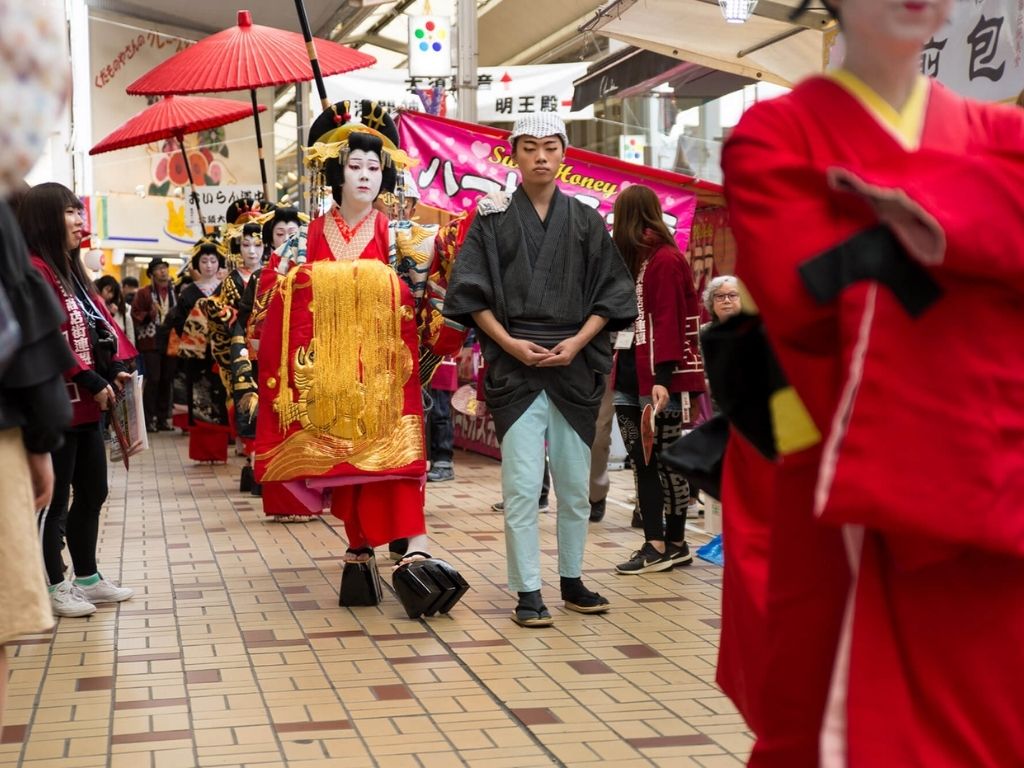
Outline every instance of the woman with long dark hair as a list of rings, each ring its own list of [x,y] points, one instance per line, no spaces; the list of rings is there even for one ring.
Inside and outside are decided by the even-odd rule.
[[[683,534],[690,495],[687,479],[659,462],[658,452],[679,437],[688,417],[690,399],[705,389],[698,337],[700,311],[690,269],[662,218],[662,210],[656,194],[644,185],[633,185],[622,191],[615,201],[613,238],[636,284],[639,315],[632,332],[620,332],[614,382],[616,418],[637,475],[638,500],[646,542],[628,561],[615,567],[623,575],[662,571],[693,562]],[[642,416],[645,405],[653,404],[655,442],[649,460],[645,460],[642,442]]]
[[[109,410],[115,399],[115,388],[120,389],[129,377],[123,361],[134,359],[136,351],[108,312],[103,300],[96,294],[82,264],[78,249],[84,234],[83,205],[70,189],[56,183],[43,183],[28,190],[20,204],[17,217],[34,266],[54,292],[65,316],[62,329],[75,363],[63,373],[73,408],[71,427],[64,434],[64,445],[52,453],[55,479],[52,502],[40,514],[41,539],[53,611],[57,616],[86,616],[96,612],[95,603],[127,601],[133,594],[133,590],[114,585],[103,576],[95,562],[100,511],[107,497],[107,474],[105,446],[100,426],[101,412]],[[72,559],[74,581],[65,578],[65,565],[61,553],[65,539]]]

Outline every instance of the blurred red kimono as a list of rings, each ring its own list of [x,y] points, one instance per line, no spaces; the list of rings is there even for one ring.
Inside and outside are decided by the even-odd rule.
[[[1024,354],[1024,248],[1024,114],[1018,109],[966,101],[934,82],[924,86],[918,143],[834,79],[817,77],[785,96],[751,107],[734,131],[723,152],[726,191],[738,252],[738,273],[756,301],[780,363],[825,439],[822,444],[771,464],[735,440],[728,450],[723,504],[728,548],[719,679],[758,736],[750,766],[818,766],[836,766],[1006,766],[1024,756],[1024,734],[1019,714],[1024,687]],[[879,223],[878,199],[895,198],[915,224],[900,233],[908,238],[936,224],[945,236],[944,258],[929,270],[943,296],[918,317],[910,317],[891,290],[876,282],[853,282],[832,303],[816,304],[797,271],[801,264]],[[835,190],[826,173],[842,167],[875,189],[871,196]]]
[[[376,210],[347,243],[337,229],[333,210],[309,224],[307,261],[284,277],[270,301],[261,334],[259,357],[259,412],[256,441],[256,478],[264,483],[264,504],[276,512],[319,514],[329,501],[332,513],[344,521],[350,547],[375,546],[425,532],[423,483],[425,471],[422,404],[418,372],[418,334],[411,291],[390,266],[388,220]],[[276,279],[276,257],[261,274],[261,284]],[[389,330],[400,333],[400,339],[384,338],[378,346],[371,342]],[[367,261],[381,263],[382,269],[357,266]],[[329,262],[335,269],[325,271],[317,265]],[[376,293],[371,292],[371,280],[378,280]],[[356,267],[346,272],[345,263]]]

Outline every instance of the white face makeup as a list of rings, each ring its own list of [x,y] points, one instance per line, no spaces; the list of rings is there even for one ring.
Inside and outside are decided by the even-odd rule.
[[[279,222],[275,224],[272,230],[272,247],[275,249],[285,243],[290,237],[298,232],[300,228],[299,222],[294,221],[287,222]]]
[[[377,198],[382,182],[382,170],[379,156],[375,153],[357,149],[349,152],[344,171],[344,183],[342,189],[342,199],[366,205],[370,205]]]
[[[262,240],[258,237],[252,236],[243,236],[240,243],[240,253],[242,258],[243,266],[247,269],[254,270],[259,266],[262,258],[263,248]]]
[[[208,279],[215,277],[220,267],[218,257],[213,254],[207,253],[201,255],[198,261],[199,271],[201,278]]]

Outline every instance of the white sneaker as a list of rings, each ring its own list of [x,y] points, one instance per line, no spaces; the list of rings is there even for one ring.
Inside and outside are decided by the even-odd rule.
[[[135,595],[131,588],[119,587],[106,580],[100,573],[100,580],[90,586],[74,583],[74,589],[80,592],[86,600],[94,604],[99,603],[115,603],[127,600]]]
[[[86,598],[66,579],[49,592],[52,611],[55,616],[62,617],[83,617],[91,615],[97,611],[96,606]]]

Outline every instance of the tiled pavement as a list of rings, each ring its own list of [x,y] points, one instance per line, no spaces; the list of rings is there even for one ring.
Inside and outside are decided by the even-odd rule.
[[[223,466],[197,466],[187,460],[187,439],[160,433],[149,452],[137,458],[130,473],[111,467],[111,493],[101,529],[100,563],[106,574],[138,590],[136,598],[119,606],[104,606],[90,619],[62,619],[54,635],[28,637],[9,649],[11,669],[5,725],[0,740],[0,766],[179,768],[189,766],[477,766],[598,765],[724,768],[741,765],[752,741],[740,718],[713,683],[722,571],[698,560],[692,568],[639,577],[617,576],[612,567],[640,543],[624,501],[633,491],[628,473],[616,472],[606,520],[591,527],[586,564],[587,581],[613,601],[612,613],[588,617],[564,611],[558,599],[553,512],[541,520],[546,599],[557,621],[553,629],[520,629],[508,619],[513,601],[504,589],[502,518],[489,507],[499,496],[498,463],[465,453],[456,457],[457,481],[428,486],[428,512],[435,554],[447,557],[466,577],[473,588],[449,616],[410,622],[389,588],[382,606],[349,610],[336,606],[343,542],[332,518],[297,525],[265,524],[258,500],[237,492],[238,458]]]

